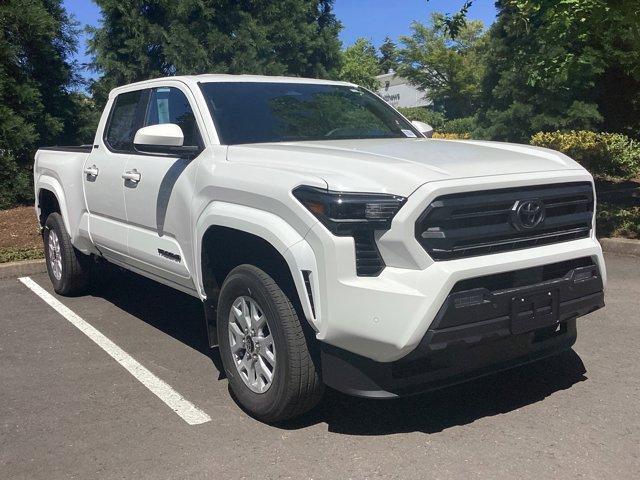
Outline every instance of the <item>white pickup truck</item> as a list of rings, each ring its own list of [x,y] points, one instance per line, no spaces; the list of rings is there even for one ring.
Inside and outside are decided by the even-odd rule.
[[[91,283],[92,258],[101,258],[199,298],[204,304],[208,342],[218,350],[234,396],[247,412],[264,421],[278,421],[303,413],[319,401],[325,385],[359,397],[388,398],[437,388],[548,356],[571,347],[576,338],[576,319],[604,305],[605,266],[594,226],[595,197],[592,177],[580,165],[559,152],[522,145],[476,141],[450,141],[427,138],[428,126],[407,120],[378,97],[354,84],[308,79],[252,76],[204,75],[155,79],[113,89],[91,146],[42,148],[37,152],[34,171],[36,206],[43,233],[49,275],[58,294],[77,295]]]

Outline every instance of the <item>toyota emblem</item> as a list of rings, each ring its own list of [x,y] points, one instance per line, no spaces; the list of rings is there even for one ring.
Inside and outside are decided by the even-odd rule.
[[[532,229],[540,225],[545,220],[545,206],[541,199],[531,199],[517,202],[514,208],[514,223],[517,229]]]

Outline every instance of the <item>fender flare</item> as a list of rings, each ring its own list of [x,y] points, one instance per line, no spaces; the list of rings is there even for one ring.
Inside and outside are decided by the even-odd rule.
[[[292,275],[299,299],[309,324],[317,331],[320,320],[320,312],[316,301],[312,309],[302,271],[309,271],[313,276],[317,275],[317,263],[313,251],[302,235],[280,217],[272,213],[243,205],[215,201],[209,204],[198,217],[195,228],[195,267],[198,291],[202,299],[206,297],[203,283],[202,260],[202,241],[206,232],[210,227],[217,226],[225,227],[248,233],[261,238],[266,241],[282,255],[286,262]],[[318,299],[317,282],[311,282],[312,296]]]
[[[41,190],[48,190],[52,192],[57,199],[64,225],[67,231],[71,233],[72,231],[70,227],[68,210],[64,191],[57,179],[47,175],[41,175],[37,181],[35,190],[36,196],[35,200],[38,214],[40,213],[39,196]]]

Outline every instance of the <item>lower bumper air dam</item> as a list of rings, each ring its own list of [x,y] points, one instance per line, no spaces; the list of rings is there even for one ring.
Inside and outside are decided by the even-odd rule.
[[[322,344],[322,365],[324,382],[331,387],[348,394],[368,398],[392,398],[445,387],[554,355],[570,348],[576,341],[576,319],[604,306],[603,286],[598,267],[587,258],[571,265],[571,269],[558,278],[544,279],[548,266],[512,272],[460,282],[456,285],[443,304],[429,329],[415,350],[400,360],[388,363],[381,363],[327,344]],[[544,280],[526,284],[532,278]],[[505,276],[509,276],[509,283],[505,286]],[[562,265],[553,265],[556,272]]]

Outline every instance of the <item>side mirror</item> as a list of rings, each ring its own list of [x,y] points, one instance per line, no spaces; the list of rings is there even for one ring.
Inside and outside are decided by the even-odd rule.
[[[201,149],[197,146],[184,146],[184,135],[179,125],[168,123],[163,124],[152,125],[138,129],[134,138],[134,148],[141,153],[155,153],[186,156],[193,156]]]
[[[432,127],[428,124],[423,122],[417,121],[411,121],[412,125],[421,133],[426,137],[430,139],[433,135],[434,131]]]

